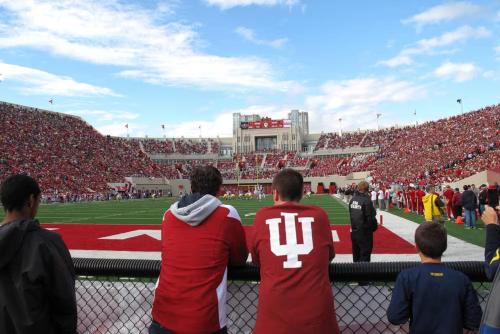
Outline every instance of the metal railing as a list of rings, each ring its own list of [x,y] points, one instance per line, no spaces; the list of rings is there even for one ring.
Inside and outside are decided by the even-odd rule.
[[[151,310],[156,280],[160,271],[160,261],[136,260],[74,259],[76,272],[78,276],[76,284],[78,311],[78,333],[102,334],[107,333],[146,333],[151,321]],[[404,269],[417,266],[416,262],[396,262],[394,263],[346,263],[330,265],[329,271],[335,298],[337,318],[342,333],[408,333],[408,325],[402,326],[390,325],[385,314],[390,301],[393,285],[398,273]],[[260,276],[258,267],[248,265],[244,267],[230,268],[228,275],[228,297],[226,310],[228,314],[228,333],[251,333],[255,323]],[[476,290],[482,307],[484,308],[491,284],[486,280],[482,262],[449,262],[444,265],[463,272],[471,279]]]

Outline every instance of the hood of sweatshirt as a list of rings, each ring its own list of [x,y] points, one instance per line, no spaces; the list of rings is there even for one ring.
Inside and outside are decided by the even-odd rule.
[[[430,193],[428,194],[426,194],[422,199],[422,201],[424,205],[426,204],[430,204],[430,203],[433,197],[435,200],[436,196],[437,195]]]
[[[0,269],[2,269],[10,263],[17,253],[22,246],[25,235],[29,232],[40,228],[39,222],[36,220],[19,220],[17,221],[13,221],[0,227]]]
[[[173,204],[170,208],[171,213],[178,219],[193,227],[198,226],[222,204],[220,200],[213,196],[208,194],[203,196],[195,193],[196,194],[185,195],[180,201]]]

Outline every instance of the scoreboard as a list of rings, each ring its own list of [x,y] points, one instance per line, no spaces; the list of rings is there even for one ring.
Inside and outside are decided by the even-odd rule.
[[[291,121],[282,119],[280,120],[275,120],[268,118],[264,118],[258,121],[242,122],[240,124],[240,128],[243,129],[259,129],[280,128],[287,128],[291,127]]]

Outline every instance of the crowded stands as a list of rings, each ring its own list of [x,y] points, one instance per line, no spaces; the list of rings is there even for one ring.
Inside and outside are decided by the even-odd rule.
[[[274,151],[243,154],[235,154],[233,158],[215,161],[186,159],[179,161],[169,159],[152,161],[147,154],[206,155],[219,153],[221,141],[214,139],[132,139],[103,136],[83,120],[77,117],[4,103],[0,103],[0,121],[4,129],[0,134],[0,148],[3,154],[0,160],[0,180],[10,174],[24,172],[34,176],[40,183],[46,193],[70,192],[81,193],[106,192],[108,182],[121,182],[128,176],[164,177],[170,179],[187,178],[195,166],[209,163],[217,167],[225,179],[263,179],[270,178],[283,167],[295,167],[306,177],[345,175],[360,171],[369,171],[375,183],[442,183],[456,181],[500,164],[500,105],[486,107],[473,112],[415,126],[385,129],[377,131],[345,133],[342,137],[335,133],[322,134],[317,144],[315,154],[304,156],[295,152]],[[378,146],[378,152],[345,156],[324,155],[323,150],[353,147]]]

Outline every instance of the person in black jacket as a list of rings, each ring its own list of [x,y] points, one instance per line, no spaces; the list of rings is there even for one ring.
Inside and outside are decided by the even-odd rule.
[[[353,257],[353,262],[370,262],[371,255],[373,247],[373,232],[375,232],[377,228],[376,211],[372,203],[368,194],[369,184],[365,181],[361,181],[358,185],[358,189],[349,203],[349,210],[351,225],[351,234]]]
[[[486,275],[493,282],[483,316],[481,328],[481,334],[489,334],[500,333],[500,249],[500,228],[498,214],[492,207],[486,206],[485,212],[483,213],[482,218],[486,226],[485,260]]]
[[[474,229],[476,220],[476,210],[478,206],[478,200],[474,192],[470,188],[469,186],[463,186],[464,191],[461,196],[462,205],[464,209],[465,221],[466,229]]]
[[[26,175],[14,175],[7,178],[0,187],[0,199],[4,208],[6,215],[0,226],[0,334],[76,334],[77,314],[75,292],[75,277],[73,265],[68,249],[58,234],[41,228],[39,223],[35,218],[40,202],[41,191],[36,181]]]

